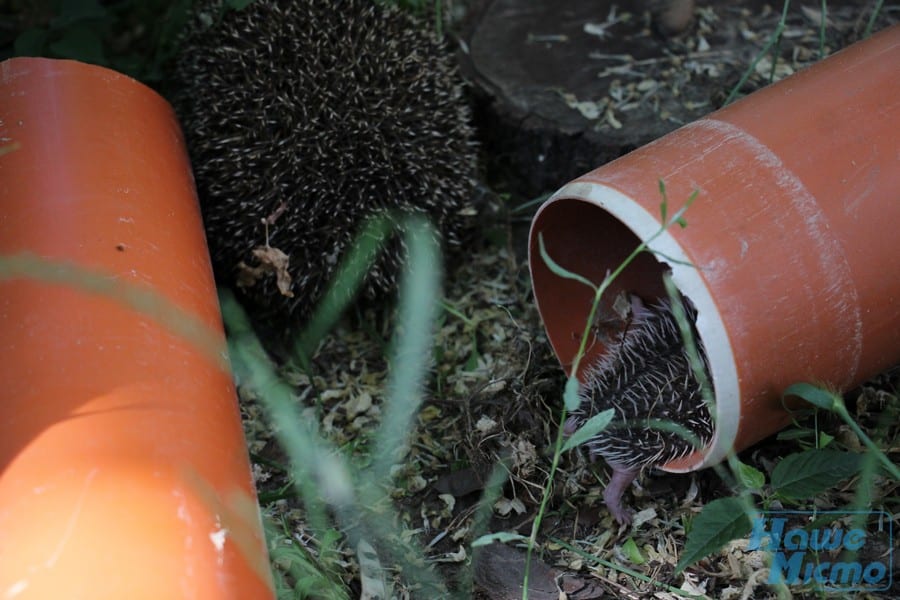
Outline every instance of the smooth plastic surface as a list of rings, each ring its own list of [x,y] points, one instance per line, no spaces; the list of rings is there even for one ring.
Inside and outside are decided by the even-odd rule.
[[[650,245],[669,258],[642,256],[611,289],[608,300],[623,289],[646,297],[662,297],[661,274],[670,265],[677,285],[698,307],[698,330],[709,357],[717,402],[717,435],[708,449],[666,466],[671,471],[693,470],[720,461],[731,447],[740,451],[790,422],[779,395],[788,385],[801,381],[823,382],[844,391],[900,361],[900,130],[900,26],[894,26],[799,73],[693,123],[567,184],[542,206],[531,225],[530,258],[535,297],[554,350],[565,368],[572,364],[593,293],[586,286],[554,275],[541,260],[537,244],[541,234],[551,257],[566,268],[599,283],[640,241],[649,239],[660,228],[658,180],[665,180],[672,215],[696,189],[700,193],[686,214],[687,228],[673,227]],[[602,338],[590,344],[589,360],[604,350]]]
[[[80,289],[22,279],[0,280],[0,596],[4,598],[252,599],[273,597],[266,553],[235,393],[229,373],[216,361],[143,314],[108,298]],[[0,254],[27,252],[108,274],[109,279],[154,290],[200,321],[224,342],[214,283],[190,169],[180,130],[170,106],[151,89],[110,70],[70,61],[24,58],[0,62],[0,144],[16,147],[0,157]]]

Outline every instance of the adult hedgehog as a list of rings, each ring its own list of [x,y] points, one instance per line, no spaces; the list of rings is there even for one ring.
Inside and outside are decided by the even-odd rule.
[[[471,214],[476,152],[462,81],[445,46],[410,14],[365,0],[257,0],[242,11],[222,11],[222,0],[201,1],[181,47],[175,70],[178,89],[173,100],[183,126],[191,156],[214,265],[220,281],[237,285],[254,303],[281,316],[305,317],[313,308],[366,217],[382,209],[428,213],[447,242],[454,243]],[[365,290],[369,296],[392,289],[403,258],[400,243],[393,243],[370,271]]]

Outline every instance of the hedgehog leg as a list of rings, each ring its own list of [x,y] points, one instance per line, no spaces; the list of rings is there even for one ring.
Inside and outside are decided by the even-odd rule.
[[[622,497],[625,491],[630,484],[639,474],[639,470],[628,469],[612,465],[610,465],[613,470],[612,476],[603,493],[604,502],[612,515],[620,525],[627,525],[631,523],[632,517],[630,513],[622,504]]]

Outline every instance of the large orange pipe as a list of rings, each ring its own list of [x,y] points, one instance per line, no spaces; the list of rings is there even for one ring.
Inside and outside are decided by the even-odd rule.
[[[810,380],[847,391],[900,360],[900,76],[900,26],[893,26],[808,68],[568,183],[543,205],[533,220],[530,243],[530,263],[535,296],[553,348],[564,367],[572,366],[593,297],[592,290],[575,281],[556,276],[539,256],[538,237],[542,238],[550,255],[566,268],[598,283],[643,240],[660,255],[642,254],[617,280],[607,298],[611,301],[620,290],[650,298],[664,295],[661,273],[671,267],[674,283],[698,308],[697,330],[707,352],[716,396],[717,432],[710,447],[664,467],[674,472],[714,465],[733,449],[740,451],[791,423],[779,395],[791,384]],[[669,218],[694,191],[699,195],[686,213],[687,228],[673,226],[660,236],[660,179],[664,180],[670,201]],[[604,341],[592,338],[587,362],[602,353]]]
[[[1,598],[238,599],[273,597],[264,542],[233,384],[224,364],[162,326],[146,314],[84,289],[22,278],[0,280],[0,592]],[[154,291],[205,325],[221,344],[224,340],[214,284],[189,165],[178,124],[169,105],[152,90],[116,72],[71,61],[19,58],[0,63],[0,146],[9,150],[0,156],[0,255],[27,253],[107,274],[110,280]]]

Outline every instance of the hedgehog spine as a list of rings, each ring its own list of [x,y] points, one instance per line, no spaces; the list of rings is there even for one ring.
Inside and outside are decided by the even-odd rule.
[[[672,422],[684,428],[694,436],[701,446],[707,444],[713,436],[714,424],[684,347],[679,327],[668,300],[645,308],[635,299],[632,322],[619,341],[587,369],[581,392],[581,402],[566,424],[566,433],[571,433],[587,418],[609,408],[614,409],[615,414],[609,427],[586,442],[592,457],[602,456],[613,469],[613,477],[604,495],[610,510],[620,523],[630,522],[630,517],[621,505],[621,496],[630,481],[644,468],[659,465],[684,456],[695,450],[694,443],[677,432],[654,427],[651,420]],[[686,300],[683,304],[687,319],[693,321],[697,313]],[[704,366],[709,371],[706,356],[698,343]]]

